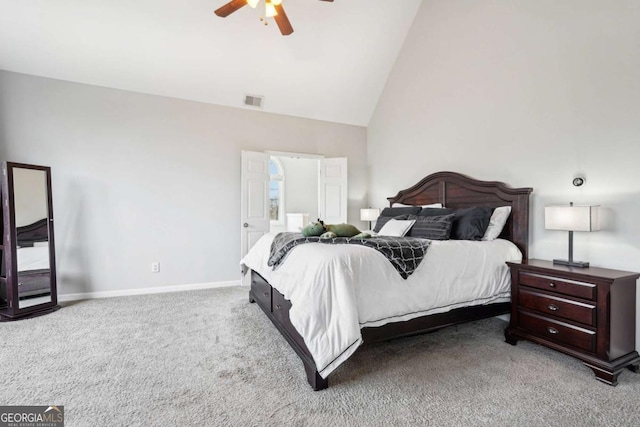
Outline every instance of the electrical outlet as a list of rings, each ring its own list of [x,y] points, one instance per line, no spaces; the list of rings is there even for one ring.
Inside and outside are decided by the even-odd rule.
[[[151,265],[151,269],[152,273],[156,273],[160,272],[160,263],[158,262],[153,262]]]

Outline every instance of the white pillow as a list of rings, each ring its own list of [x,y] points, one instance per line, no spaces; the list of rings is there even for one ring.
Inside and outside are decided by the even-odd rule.
[[[501,207],[495,208],[490,219],[489,225],[484,235],[481,240],[486,241],[490,241],[494,240],[499,236],[503,229],[506,223],[511,211],[511,206],[505,206]]]
[[[404,237],[414,224],[417,220],[397,220],[392,218],[382,227],[378,233],[379,236],[383,236]]]
[[[394,203],[393,202],[392,207],[414,207],[416,206],[424,208],[443,208],[443,207],[442,203],[436,203],[425,205],[408,205],[400,203]]]

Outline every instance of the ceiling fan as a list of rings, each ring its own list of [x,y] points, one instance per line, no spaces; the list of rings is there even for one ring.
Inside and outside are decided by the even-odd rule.
[[[265,0],[265,10],[264,17],[259,18],[267,25],[266,18],[273,17],[282,35],[288,35],[293,33],[293,28],[286,14],[282,5],[282,0]],[[228,16],[239,9],[248,4],[251,8],[256,8],[260,0],[231,0],[231,1],[214,11],[216,15],[224,18]],[[333,0],[320,0],[322,1],[333,2]]]

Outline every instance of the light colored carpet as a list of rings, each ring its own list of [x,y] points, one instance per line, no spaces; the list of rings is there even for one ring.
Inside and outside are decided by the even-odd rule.
[[[445,329],[432,334],[364,347],[330,377],[330,389],[314,393],[306,382],[302,364],[257,305],[248,303],[247,288],[225,288],[212,290],[82,301],[69,304],[58,312],[35,319],[0,324],[0,405],[64,405],[68,426],[247,426],[251,425],[338,426],[419,425],[443,426],[640,426],[640,376],[625,370],[616,388],[597,382],[591,371],[575,359],[524,341],[514,347],[503,342],[504,321],[491,319]]]

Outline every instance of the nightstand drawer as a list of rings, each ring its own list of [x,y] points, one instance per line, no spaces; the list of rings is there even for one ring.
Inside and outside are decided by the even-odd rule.
[[[596,300],[596,285],[592,283],[577,281],[539,274],[521,271],[519,275],[519,283],[528,286],[549,291],[591,300]]]
[[[555,264],[551,261],[528,259],[521,262],[508,262],[512,284],[512,305],[510,325],[505,331],[506,342],[515,345],[519,339],[527,339],[581,359],[595,374],[597,378],[607,384],[616,385],[618,375],[627,367],[635,371],[640,371],[640,356],[636,350],[636,286],[640,273],[594,267],[580,268]]]
[[[596,333],[593,331],[548,318],[519,310],[520,323],[519,324],[520,328],[527,330],[540,337],[552,342],[569,345],[595,354],[596,344]]]
[[[564,298],[531,291],[521,288],[519,292],[519,305],[534,310],[591,326],[596,326],[596,305],[588,304],[570,300]]]

